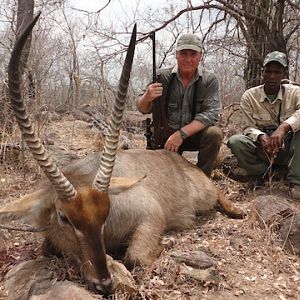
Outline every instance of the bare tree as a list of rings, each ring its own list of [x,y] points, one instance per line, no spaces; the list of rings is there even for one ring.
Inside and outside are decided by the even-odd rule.
[[[260,84],[263,58],[269,52],[276,50],[286,53],[290,59],[290,75],[295,81],[299,76],[299,31],[300,26],[299,11],[299,1],[287,0],[255,0],[251,2],[244,0],[216,0],[198,1],[168,1],[163,9],[149,9],[144,12],[144,23],[141,27],[148,28],[139,37],[138,43],[148,43],[148,52],[150,48],[150,32],[155,31],[161,33],[168,33],[169,44],[164,37],[160,41],[157,33],[157,67],[168,65],[169,61],[174,60],[174,49],[175,41],[179,34],[187,31],[201,33],[203,37],[203,41],[207,58],[212,57],[220,60],[217,64],[222,69],[231,69],[230,73],[226,72],[222,75],[232,76],[226,81],[238,85],[239,90]],[[236,102],[241,92],[237,93],[232,86],[228,91],[228,84],[224,83],[223,98],[228,106],[231,102],[226,100],[233,95],[232,102]],[[234,61],[236,62],[228,66],[228,61]],[[244,79],[245,85],[241,84],[241,79]],[[151,62],[148,58],[149,70]],[[217,65],[215,60],[211,66]],[[123,28],[127,28],[124,23]]]
[[[228,41],[234,32],[234,39],[238,39],[240,46],[244,46],[246,50],[246,64],[244,72],[244,77],[247,87],[254,86],[260,83],[261,68],[264,56],[271,51],[278,50],[288,54],[292,57],[298,56],[299,50],[298,44],[299,38],[300,19],[299,18],[300,9],[299,0],[297,3],[291,0],[255,0],[250,2],[246,0],[210,0],[203,1],[201,5],[194,5],[189,0],[186,7],[167,19],[165,19],[159,27],[154,28],[155,31],[159,31],[174,22],[182,16],[193,11],[199,11],[197,16],[198,20],[204,20],[204,12],[207,12],[206,17],[210,17],[211,23],[204,35],[204,40],[208,38],[210,42],[216,39],[213,34],[218,30],[218,43],[225,41],[221,44],[226,48],[230,50],[232,55],[236,55],[236,42],[233,47],[228,47]],[[196,28],[194,26],[193,30],[201,30],[200,27]],[[143,39],[150,34],[146,33]],[[236,56],[240,56],[239,52]]]
[[[78,44],[79,40],[78,35],[76,32],[76,25],[67,15],[64,6],[61,6],[61,10],[64,20],[64,24],[60,26],[68,36],[68,41],[66,41],[71,55],[69,62],[68,71],[69,80],[68,101],[69,107],[72,108],[79,104],[81,79],[80,72],[80,67],[78,55]]]
[[[137,1],[136,6],[131,9],[123,8],[123,17],[109,21],[103,16],[114,2],[109,0],[93,12],[73,10],[68,1],[58,0],[35,0],[36,11],[42,9],[42,20],[34,33],[32,41],[32,50],[28,61],[28,54],[23,60],[29,64],[25,71],[30,80],[26,81],[27,91],[38,107],[47,102],[47,107],[52,108],[67,103],[71,108],[86,103],[96,104],[103,112],[110,107],[120,64],[127,46],[126,41],[133,22],[138,21],[139,37],[132,78],[132,91],[129,101],[131,109],[135,107],[135,98],[150,79],[152,66],[151,57],[151,41],[148,34],[156,30],[157,67],[166,67],[175,62],[174,55],[175,42],[179,34],[186,32],[195,32],[202,35],[205,50],[204,65],[214,71],[221,82],[223,106],[227,106],[238,100],[245,87],[249,87],[259,83],[262,62],[265,54],[273,50],[280,50],[287,53],[290,59],[290,77],[297,80],[299,72],[299,6],[296,0],[255,0],[249,3],[245,0],[211,0],[203,1],[189,0],[185,1],[167,0],[158,8],[147,8],[142,6],[143,1]],[[16,22],[19,13],[17,0],[9,0],[0,10],[1,21],[7,19],[7,30],[16,33],[15,23],[22,24],[21,20]],[[0,40],[0,46],[4,47],[4,63],[13,41],[8,34],[6,39]],[[28,5],[34,1],[18,1],[24,5]],[[32,15],[32,5],[28,12],[27,17]]]

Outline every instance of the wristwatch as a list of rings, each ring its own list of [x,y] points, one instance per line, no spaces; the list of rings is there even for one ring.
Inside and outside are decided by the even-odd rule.
[[[188,136],[186,132],[181,128],[179,131],[182,139],[185,140],[187,137],[188,139]]]

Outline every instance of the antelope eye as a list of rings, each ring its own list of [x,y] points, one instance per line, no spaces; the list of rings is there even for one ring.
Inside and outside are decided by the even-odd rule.
[[[59,211],[58,214],[58,218],[60,223],[64,225],[71,225],[70,221],[68,219],[63,212]]]

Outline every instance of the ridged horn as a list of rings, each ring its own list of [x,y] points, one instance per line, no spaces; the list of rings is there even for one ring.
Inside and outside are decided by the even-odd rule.
[[[135,48],[136,40],[136,23],[133,29],[129,46],[127,52],[124,64],[118,86],[117,93],[113,109],[110,120],[108,134],[106,137],[103,154],[101,160],[99,168],[94,180],[93,185],[100,190],[107,191],[108,189],[112,173],[116,156],[121,125],[125,107],[125,103],[130,76],[133,60]]]
[[[12,52],[8,68],[9,84],[9,93],[12,106],[20,129],[24,139],[28,146],[33,156],[48,178],[55,188],[60,198],[64,200],[68,200],[72,198],[76,195],[76,191],[73,186],[62,173],[55,162],[51,157],[42,144],[32,125],[27,112],[21,92],[21,84],[20,63],[22,55],[22,51],[27,39],[30,34],[40,15],[39,12],[19,36],[16,41]]]

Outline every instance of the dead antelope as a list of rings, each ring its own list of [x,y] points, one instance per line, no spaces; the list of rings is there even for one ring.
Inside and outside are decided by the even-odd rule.
[[[12,220],[24,220],[42,230],[45,237],[44,248],[46,252],[61,253],[75,259],[80,266],[86,281],[93,285],[102,292],[108,292],[112,287],[112,280],[107,266],[105,254],[126,247],[125,262],[129,265],[150,265],[161,252],[160,238],[165,231],[173,229],[182,229],[192,224],[197,213],[204,213],[218,207],[232,217],[243,217],[243,212],[232,205],[198,167],[193,165],[177,154],[162,150],[153,151],[147,150],[130,150],[117,152],[118,138],[133,57],[135,43],[136,29],[134,28],[122,74],[110,125],[110,132],[105,141],[104,154],[96,153],[78,161],[60,171],[44,149],[33,130],[29,121],[20,93],[20,84],[19,65],[22,48],[37,18],[20,37],[12,53],[9,71],[11,100],[22,133],[34,157],[44,171],[49,180],[41,183],[40,187],[33,192],[15,201],[0,209],[0,223]]]

